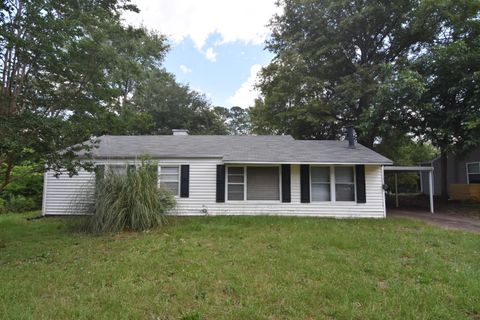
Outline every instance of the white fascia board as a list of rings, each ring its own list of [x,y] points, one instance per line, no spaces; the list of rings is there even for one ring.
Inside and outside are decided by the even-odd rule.
[[[391,163],[376,163],[354,162],[328,162],[306,161],[235,161],[230,160],[226,161],[222,161],[226,164],[303,164],[326,165],[391,165]]]
[[[421,166],[386,166],[385,168],[384,166],[384,171],[394,171],[399,172],[404,171],[402,172],[419,171],[433,171],[434,169],[433,167]]]

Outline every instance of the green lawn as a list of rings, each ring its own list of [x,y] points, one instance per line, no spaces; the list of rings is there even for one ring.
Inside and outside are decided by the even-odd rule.
[[[206,217],[177,219],[164,229],[141,234],[131,233],[103,236],[91,236],[71,233],[65,226],[64,220],[55,218],[26,221],[26,215],[0,215],[0,319],[7,319],[95,319],[352,319],[478,319],[480,315],[480,235],[444,230],[418,222],[399,219],[377,220],[340,220],[305,218],[258,217]]]

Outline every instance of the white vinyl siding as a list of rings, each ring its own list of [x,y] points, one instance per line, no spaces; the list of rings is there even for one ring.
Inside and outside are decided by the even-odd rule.
[[[223,164],[220,158],[205,159],[197,158],[195,159],[156,159],[160,165],[173,165],[190,164],[190,193],[189,198],[177,198],[177,207],[171,214],[184,215],[280,215],[330,217],[341,218],[367,217],[380,218],[385,218],[382,183],[382,165],[365,165],[366,203],[322,201],[307,203],[300,203],[300,164],[291,164],[291,203],[284,203],[277,201],[234,201],[222,203],[216,203],[216,165]],[[43,212],[47,215],[55,215],[71,213],[67,210],[69,202],[76,192],[87,187],[94,191],[94,174],[83,171],[78,175],[71,178],[63,174],[59,179],[55,178],[51,172],[45,173],[45,194],[43,206]],[[121,164],[126,162],[119,160],[111,160],[107,161],[98,161],[99,165],[108,163]]]
[[[180,188],[180,171],[179,166],[171,166],[163,165],[158,167],[160,173],[159,178],[160,186],[169,190],[173,195],[178,196]]]
[[[88,197],[88,195],[93,195],[95,188],[95,173],[82,170],[80,170],[77,175],[71,177],[65,172],[58,177],[55,177],[53,172],[46,172],[44,175],[44,198],[42,208],[43,214],[50,215],[60,215],[79,214],[75,212],[74,203],[81,197]]]

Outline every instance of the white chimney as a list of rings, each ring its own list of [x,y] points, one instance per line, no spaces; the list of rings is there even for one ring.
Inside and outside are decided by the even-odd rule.
[[[184,129],[172,129],[172,132],[174,136],[187,136],[188,134],[188,130]]]

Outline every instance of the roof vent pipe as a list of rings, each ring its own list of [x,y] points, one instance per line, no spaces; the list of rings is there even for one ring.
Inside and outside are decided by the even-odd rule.
[[[354,149],[355,147],[355,131],[353,127],[354,126],[348,126],[347,129],[347,133],[348,147]]]
[[[188,130],[184,129],[172,129],[172,132],[174,136],[187,136],[188,134]]]

